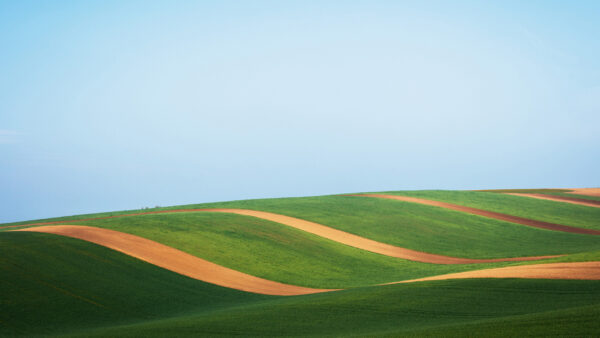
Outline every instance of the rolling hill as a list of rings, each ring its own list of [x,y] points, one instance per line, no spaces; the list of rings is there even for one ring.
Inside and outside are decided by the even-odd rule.
[[[450,335],[599,335],[600,326],[594,318],[600,314],[600,208],[561,201],[511,195],[512,191],[394,191],[377,193],[222,202],[73,216],[0,225],[0,335],[145,336],[286,335],[290,336],[329,335],[407,336]],[[551,193],[570,194],[563,190]]]

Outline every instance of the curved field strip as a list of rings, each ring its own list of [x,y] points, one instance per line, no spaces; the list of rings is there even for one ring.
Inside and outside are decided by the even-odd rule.
[[[578,262],[560,263],[538,264],[515,266],[478,270],[434,276],[410,280],[403,281],[391,284],[453,279],[480,278],[514,278],[537,279],[564,279],[587,280],[600,280],[600,261],[594,261],[592,262]]]
[[[165,245],[137,236],[117,231],[94,227],[73,225],[51,225],[15,230],[19,232],[35,232],[53,234],[79,239],[100,245],[120,252],[182,275],[213,284],[234,289],[261,294],[282,296],[312,294],[340,290],[338,289],[315,289],[280,283],[260,278],[221,266]],[[511,278],[600,280],[600,262],[576,262],[522,265],[461,272],[427,277],[384,284],[405,283],[449,279],[478,278]]]
[[[292,217],[268,212],[242,209],[221,208],[217,209],[205,209],[200,211],[231,213],[255,217],[279,223],[307,232],[350,246],[364,250],[388,256],[426,263],[443,264],[465,264],[537,260],[556,257],[558,256],[546,256],[524,257],[489,259],[475,259],[452,257],[427,253],[399,247],[369,239],[336,229],[316,223]]]
[[[587,206],[600,208],[600,201],[580,199],[581,198],[570,197],[555,195],[546,194],[524,193],[505,193],[508,195],[528,197],[546,200],[569,203],[574,204]]]
[[[220,248],[211,243],[194,244],[194,239],[188,238],[186,248],[179,246],[181,241],[174,238],[167,244],[197,256],[239,270],[239,264],[231,266],[230,262],[238,262],[233,254],[220,260],[200,247],[212,247],[211,252],[223,252],[221,248],[233,244],[232,239],[236,240],[239,253],[245,257],[244,248],[257,252],[268,248],[283,247],[290,232],[282,233],[277,229],[276,224],[258,223],[250,217],[240,216],[249,219],[226,220],[229,225],[223,226],[214,216],[200,217],[202,213],[194,211],[206,208],[232,208],[257,210],[286,215],[317,223],[380,242],[417,251],[447,256],[480,259],[570,254],[597,251],[600,244],[600,237],[539,229],[485,217],[474,217],[468,214],[442,208],[413,203],[399,203],[391,199],[361,198],[345,196],[323,196],[319,197],[254,200],[172,207],[172,209],[154,210],[136,217],[118,218],[113,214],[83,215],[77,221],[73,215],[68,222],[82,222],[81,218],[86,217],[97,220],[77,224],[103,227],[130,233],[164,243],[161,236],[161,229],[167,228],[178,233],[193,231],[199,239],[207,235],[211,238],[215,238],[213,229],[219,232]],[[290,264],[288,278],[279,279],[276,275],[275,262],[267,269],[242,271],[250,274],[281,282],[312,287],[320,287],[320,280],[334,276],[337,281],[347,280],[351,270],[370,274],[377,270],[353,269],[348,268],[342,271],[325,267],[336,262],[330,259],[327,264],[322,264],[323,271],[318,278],[295,277]],[[285,251],[301,265],[317,258],[315,245],[318,241],[305,237],[311,244],[307,246],[296,236],[296,245]],[[549,207],[564,204],[521,197],[487,193],[477,193],[477,195],[501,195],[499,200],[517,201],[528,206],[542,204]],[[383,280],[372,280],[371,284],[427,276],[417,274],[395,277],[390,274]],[[257,263],[265,260],[266,254],[255,255],[251,254],[246,261],[256,267],[268,267]],[[352,251],[327,245],[328,250],[321,250],[323,255],[333,252],[348,254]],[[241,242],[240,232],[253,232],[242,236],[254,238],[252,249]],[[600,211],[600,209],[565,204],[567,208],[573,207],[574,212],[580,209]],[[332,283],[327,287],[334,288],[356,286],[344,283],[340,284]],[[373,257],[362,260],[358,252],[351,255],[362,262],[378,260]],[[274,239],[267,244],[257,236]],[[302,252],[302,247],[310,247],[308,256]],[[357,264],[356,259],[342,259],[348,263]],[[458,271],[440,271],[432,274],[446,273]],[[33,223],[58,221],[50,219]],[[169,213],[183,208],[179,214]],[[388,261],[380,265],[396,265]],[[365,283],[372,278],[361,278]],[[123,213],[119,217],[130,215]]]
[[[215,208],[213,209],[185,209],[167,210],[121,215],[70,221],[76,222],[133,216],[156,214],[190,212],[216,212],[236,214],[255,217],[271,221],[285,225],[343,244],[364,250],[388,256],[398,258],[424,263],[445,264],[465,264],[526,261],[538,260],[558,257],[558,255],[485,259],[478,259],[454,257],[423,252],[400,247],[376,241],[349,233],[316,223],[288,216],[268,212],[244,209],[224,208]],[[57,222],[42,223],[45,224],[53,224]],[[39,225],[40,223],[28,224],[31,225]]]
[[[256,277],[215,264],[165,245],[140,237],[112,230],[85,226],[65,225],[51,225],[46,226],[15,230],[33,232],[50,233],[83,240],[107,247],[182,275],[217,285],[249,292],[270,295],[279,295],[283,296],[309,294],[331,291],[335,289],[314,289],[280,283]]]
[[[352,247],[291,227],[259,218],[229,213],[197,212],[150,215],[83,222],[77,224],[104,228],[123,232],[149,239],[223,266],[258,277],[283,283],[314,288],[350,288],[441,274],[493,267],[505,266],[512,263],[492,263],[457,265],[442,265],[422,263],[386,256]],[[534,253],[514,255],[512,257],[559,254],[560,250],[549,253]],[[569,256],[565,256],[551,261],[562,261]]]
[[[600,247],[600,236],[593,236],[540,229],[485,217],[474,217],[470,214],[437,207],[414,203],[400,203],[391,199],[363,198],[337,195],[308,198],[297,198],[245,201],[214,204],[209,207],[216,208],[235,208],[265,211],[294,217],[324,225],[376,241],[414,250],[447,256],[482,259],[568,254],[595,251]],[[563,204],[520,197],[504,195],[500,197],[539,202],[549,205]],[[573,206],[579,209],[600,210],[581,206]]]
[[[577,200],[591,201],[600,201],[600,193],[596,191],[600,191],[600,188],[583,188],[581,189],[509,189],[475,190],[472,191],[476,192],[480,192],[503,193],[509,194],[513,193],[522,194],[537,194],[564,197],[569,199],[573,198]]]
[[[416,203],[444,208],[496,219],[533,227],[550,230],[581,234],[594,235],[600,235],[600,231],[598,230],[579,228],[563,225],[528,219],[520,217],[470,207],[438,201],[406,196],[379,194],[357,194],[352,196],[392,199],[405,202]]]

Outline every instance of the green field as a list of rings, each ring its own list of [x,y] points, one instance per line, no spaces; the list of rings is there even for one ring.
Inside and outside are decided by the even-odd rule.
[[[595,336],[600,333],[600,281],[503,279],[467,279],[378,286],[378,284],[440,274],[532,262],[443,265],[414,262],[380,255],[348,246],[280,224],[248,216],[208,212],[191,212],[132,216],[70,223],[117,230],[156,241],[229,268],[274,281],[316,288],[343,288],[347,290],[303,296],[265,296],[221,287],[182,276],[98,245],[56,235],[25,232],[11,232],[12,228],[0,229],[0,336],[63,335],[86,336],[191,336],[240,335],[263,336],[279,335],[296,336],[463,336],[550,335]],[[459,257],[489,258],[560,254],[565,256],[540,262],[600,261],[600,236],[574,234],[533,228],[445,209],[398,201],[337,195],[330,196],[239,201],[160,208],[171,209],[225,207],[269,211],[312,221],[378,241],[416,250]],[[600,214],[593,208],[568,205],[560,208],[550,201],[523,202],[520,197],[481,192],[422,191],[393,193],[438,200],[573,226],[599,228]],[[132,213],[126,211],[94,215],[90,217]],[[90,215],[66,217],[62,219],[84,219]]]
[[[516,196],[487,192],[431,190],[433,191],[422,191],[384,192],[387,194],[392,194],[415,197],[434,200],[507,214],[515,216],[547,222],[583,228],[596,229],[600,229],[600,208],[597,208],[552,201],[536,199],[522,196]]]
[[[418,335],[433,330],[444,336],[448,333],[462,337],[472,334],[474,325],[484,336],[492,333],[498,336],[504,336],[508,333],[523,334],[530,330],[531,322],[536,323],[536,335],[550,335],[561,332],[575,336],[594,335],[600,328],[596,315],[600,314],[600,282],[575,282],[507,279],[503,280],[464,280],[424,283],[420,285],[399,285],[364,288],[329,294],[307,296],[257,302],[230,309],[134,325],[99,330],[93,333],[99,336],[116,335],[132,336],[157,334],[178,336],[198,332],[208,332],[212,334],[269,336],[278,335],[310,336],[315,335],[355,335],[376,336]],[[583,324],[581,320],[556,322],[556,315],[585,320]],[[521,328],[513,328],[514,323],[521,324]],[[528,318],[530,323],[523,324]]]
[[[481,258],[494,258],[575,253],[585,251],[596,251],[600,246],[600,237],[543,230],[445,209],[411,203],[371,198],[343,196],[323,196],[320,197],[269,199],[190,205],[157,209],[155,210],[206,208],[224,207],[249,209],[273,212],[308,220],[389,244],[421,251],[458,257]],[[107,227],[118,230],[126,229],[142,236],[161,235],[171,229],[177,230],[179,222],[186,224],[183,231],[194,230],[219,231],[220,223],[216,226],[211,221],[225,216],[218,214],[208,217],[198,214],[170,214],[137,216],[125,219],[121,218],[76,222],[80,224]],[[268,227],[268,222],[257,223],[253,217],[236,216],[237,224],[249,222],[252,227]],[[269,227],[281,231],[285,231],[281,225]],[[151,234],[153,227],[161,230],[159,234]],[[106,214],[96,214],[91,217],[100,217]],[[209,222],[209,226],[202,226],[202,222]],[[242,227],[247,231],[251,231],[250,227]],[[599,222],[595,218],[592,222]]]

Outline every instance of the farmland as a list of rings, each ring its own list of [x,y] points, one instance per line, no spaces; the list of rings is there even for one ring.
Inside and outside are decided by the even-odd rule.
[[[0,295],[0,335],[146,336],[155,335],[376,335],[464,335],[468,332],[502,335],[553,334],[595,335],[600,331],[594,317],[600,314],[600,240],[599,235],[543,229],[437,206],[349,194],[309,197],[234,201],[73,216],[0,225]],[[438,201],[581,229],[600,230],[600,209],[591,207],[492,192],[450,191],[398,191],[377,193]],[[287,295],[239,287],[197,274],[155,263],[131,245],[165,248],[164,255],[185,255],[249,277],[309,291]],[[485,278],[457,277],[432,281],[395,282],[482,270]],[[110,245],[97,239],[103,231],[113,235]],[[530,275],[541,264],[554,268]],[[503,276],[495,271],[509,271]]]

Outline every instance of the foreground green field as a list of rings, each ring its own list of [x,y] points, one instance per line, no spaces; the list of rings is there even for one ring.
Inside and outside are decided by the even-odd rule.
[[[391,200],[338,195],[315,197],[253,200],[189,205],[156,209],[161,210],[203,208],[239,208],[273,212],[315,222],[381,242],[426,252],[459,257],[486,258],[557,255],[562,257],[532,262],[442,265],[416,262],[380,255],[352,247],[277,223],[248,216],[210,212],[167,213],[81,221],[71,223],[115,230],[147,238],[232,269],[274,281],[316,288],[343,288],[348,290],[302,296],[266,296],[229,289],[188,278],[92,243],[51,234],[9,231],[17,228],[0,228],[0,335],[150,336],[281,335],[295,336],[350,335],[384,336],[553,335],[594,336],[600,334],[600,325],[595,319],[600,313],[600,281],[566,280],[489,279],[453,280],[381,286],[377,284],[455,272],[511,265],[557,262],[600,261],[600,236],[567,233],[534,228],[441,208]],[[393,193],[438,200],[521,216],[575,226],[594,228],[600,219],[596,213],[580,206],[556,207],[559,203],[529,199],[534,204],[522,203],[522,197],[480,192],[421,191]],[[126,211],[64,218],[68,220],[132,213]]]
[[[508,334],[550,336],[560,333],[575,336],[593,336],[600,330],[600,324],[596,319],[600,311],[600,295],[598,282],[530,280],[462,280],[424,283],[419,285],[394,285],[351,290],[333,293],[264,301],[216,312],[120,327],[92,331],[90,336],[102,336],[119,335],[123,336],[168,335],[182,336],[202,332],[212,335],[289,336],[311,336],[315,335],[338,336],[404,336],[429,334],[460,337],[471,336],[477,331],[484,336],[504,336]]]
[[[220,287],[190,279],[103,247],[79,240],[47,234],[27,233],[0,233],[0,336],[11,335],[58,334],[98,327],[132,323],[223,308],[269,297]]]
[[[287,297],[262,296],[214,286],[171,273],[111,250],[78,240],[43,234],[27,233],[2,233],[0,237],[0,269],[5,277],[0,282],[3,297],[0,315],[0,335],[64,334],[78,336],[133,336],[296,335],[397,335],[447,331],[456,336],[464,335],[476,328],[485,332],[492,327],[495,334],[524,332],[533,325],[541,330],[536,334],[548,334],[560,329],[575,335],[589,335],[599,331],[598,322],[556,321],[556,317],[589,319],[600,310],[600,281],[585,281],[490,279],[460,280],[368,287],[315,295]],[[514,331],[518,324],[526,330]]]

